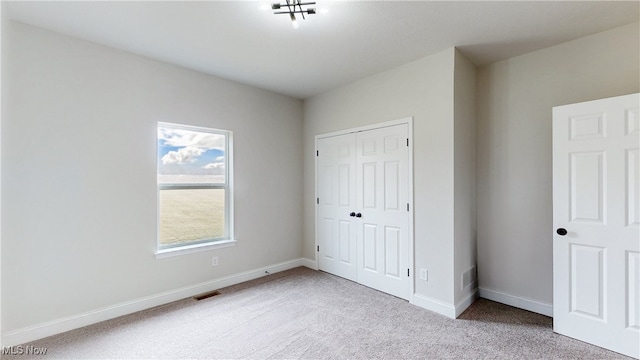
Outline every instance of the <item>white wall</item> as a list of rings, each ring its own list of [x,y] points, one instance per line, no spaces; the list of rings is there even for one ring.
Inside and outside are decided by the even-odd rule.
[[[11,22],[8,42],[3,43],[3,108],[2,133],[2,330],[8,332],[81,313],[278,263],[300,258],[302,227],[298,217],[302,210],[302,101],[191,71],[25,25]],[[156,237],[156,124],[162,121],[226,129],[234,131],[235,211],[237,246],[218,250],[157,260],[154,256]],[[214,268],[210,266],[213,254],[219,256],[220,265]]]
[[[306,100],[304,104],[304,233],[303,256],[315,260],[314,235],[314,135],[412,116],[414,117],[414,165],[415,271],[421,268],[427,268],[429,272],[429,282],[416,280],[416,291],[427,303],[431,300],[451,307],[454,302],[454,274],[453,270],[454,230],[454,77],[455,57],[460,56],[453,48],[399,67],[374,75]],[[468,81],[468,73],[462,77]]]
[[[476,110],[475,102],[476,68],[469,60],[456,50],[455,57],[454,84],[454,179],[454,257],[454,303],[457,305],[465,301],[469,303],[476,299],[472,297],[477,288],[475,284],[463,288],[462,279],[463,274],[475,266],[477,257],[476,244]],[[467,307],[462,305],[460,311]]]
[[[478,265],[481,294],[540,312],[550,313],[552,300],[552,150],[551,133],[552,107],[560,105],[638,92],[640,87],[639,26],[635,23],[489,65],[478,69],[477,91],[478,127]]]

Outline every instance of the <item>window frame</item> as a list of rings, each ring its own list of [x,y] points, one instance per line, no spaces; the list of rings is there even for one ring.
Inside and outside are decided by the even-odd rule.
[[[158,122],[156,126],[156,163],[157,221],[155,254],[157,258],[161,258],[209,250],[219,248],[234,246],[236,242],[234,237],[233,184],[233,132],[230,130],[226,130],[196,126],[162,122]],[[157,133],[160,128],[182,130],[222,135],[225,135],[225,146],[224,150],[225,164],[225,183],[167,183],[161,184],[158,177],[159,173],[159,162],[158,158],[159,146]],[[169,190],[197,190],[199,189],[221,189],[225,191],[224,233],[222,237],[198,239],[197,240],[165,246],[161,245],[160,240],[160,217],[161,213],[160,198],[160,192]]]

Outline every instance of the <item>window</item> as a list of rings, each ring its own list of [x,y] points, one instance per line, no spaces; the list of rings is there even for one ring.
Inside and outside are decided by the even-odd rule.
[[[164,123],[158,123],[157,132],[157,173],[158,195],[158,253],[173,252],[177,250],[194,249],[233,242],[232,201],[231,183],[232,177],[231,147],[232,133],[227,131]]]

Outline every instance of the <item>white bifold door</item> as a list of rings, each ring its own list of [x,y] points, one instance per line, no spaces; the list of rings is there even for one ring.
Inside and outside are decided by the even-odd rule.
[[[409,299],[409,169],[408,124],[402,124],[370,130],[317,138],[317,233],[319,269],[360,283],[367,286],[405,299]]]
[[[553,109],[553,292],[554,331],[593,344],[637,358],[640,354],[640,95],[634,94],[618,97],[557,107]]]

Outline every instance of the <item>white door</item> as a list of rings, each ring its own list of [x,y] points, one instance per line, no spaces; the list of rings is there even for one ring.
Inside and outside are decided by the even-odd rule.
[[[640,122],[640,95],[635,94],[553,108],[553,220],[554,224],[553,255],[553,301],[554,331],[596,345],[637,358],[640,354]]]
[[[356,139],[357,165],[357,215],[359,215],[357,236],[358,246],[358,281],[362,284],[404,299],[409,299],[408,232],[409,227],[408,190],[408,125],[397,125],[358,133]]]
[[[377,129],[327,137],[317,138],[317,229],[319,269],[405,299],[409,298],[409,212],[407,207],[409,203],[409,177],[408,124],[401,124]]]
[[[351,280],[356,281],[356,226],[355,222],[356,198],[355,188],[356,182],[355,134],[336,136],[318,139],[317,144],[317,193],[318,211],[317,228],[319,269]]]

